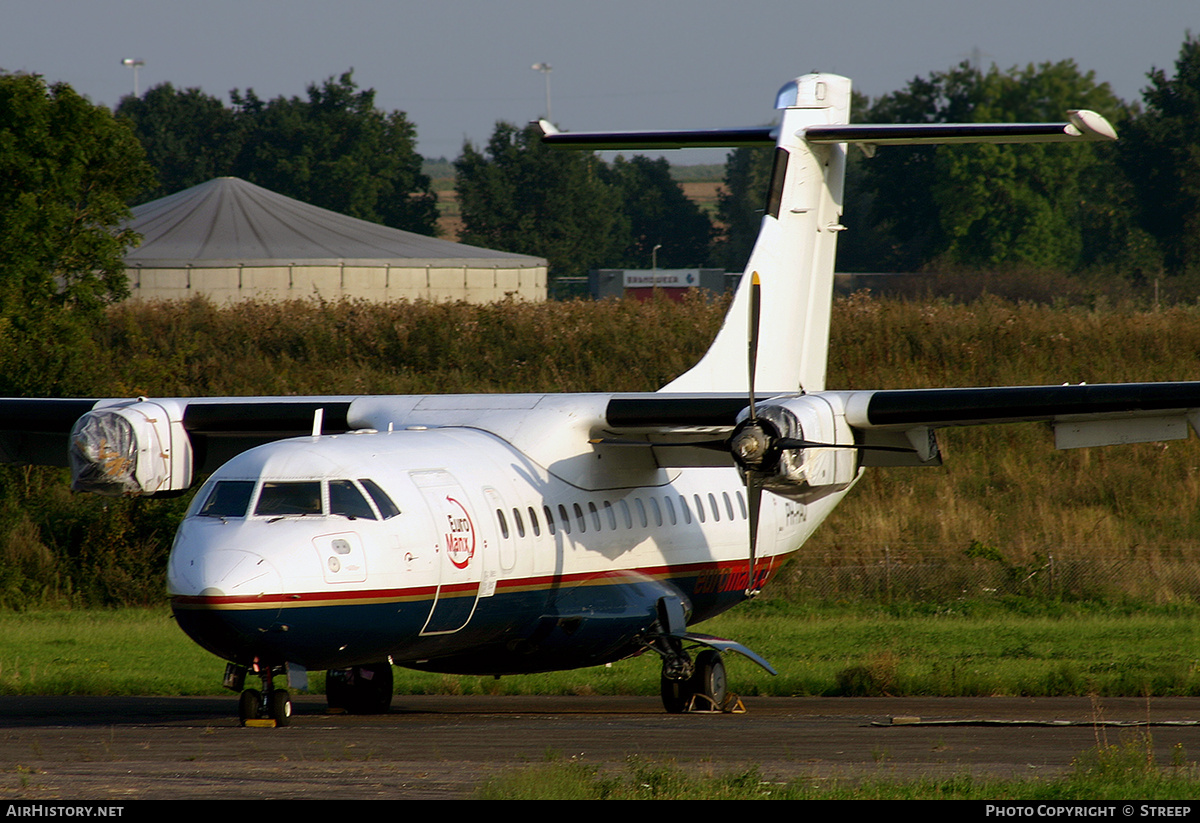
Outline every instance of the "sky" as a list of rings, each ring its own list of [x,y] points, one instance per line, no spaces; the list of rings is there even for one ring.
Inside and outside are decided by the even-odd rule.
[[[229,90],[251,88],[262,98],[304,96],[307,85],[352,70],[359,87],[375,89],[378,108],[404,111],[417,130],[418,149],[425,157],[455,159],[466,141],[483,146],[499,120],[521,123],[546,115],[546,76],[550,78],[551,116],[563,129],[590,130],[701,128],[748,126],[770,122],[775,91],[787,80],[815,69],[849,76],[858,90],[874,97],[899,89],[910,80],[970,59],[1002,68],[1071,59],[1126,100],[1138,100],[1154,66],[1172,71],[1188,29],[1200,32],[1200,4],[1195,0],[837,0],[604,0],[584,3],[573,0],[202,0],[3,0],[0,16],[0,70],[38,73],[50,81],[64,81],[96,103],[113,106],[133,91],[134,71],[121,63],[126,57],[145,60],[137,75],[141,90],[167,81],[178,88],[197,87],[228,102]],[[671,162],[719,162],[725,153],[700,150],[673,154]],[[548,76],[531,68],[536,63],[550,64]]]

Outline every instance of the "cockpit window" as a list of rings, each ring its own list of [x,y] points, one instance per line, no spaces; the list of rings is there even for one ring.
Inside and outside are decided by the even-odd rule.
[[[299,481],[295,482],[264,482],[254,513],[259,516],[318,515],[323,513],[321,490],[321,483],[317,481]]]
[[[400,510],[382,488],[373,480],[360,478],[359,481],[376,504],[384,520],[389,519],[400,514]]]
[[[255,485],[255,481],[239,481],[229,480],[215,482],[207,498],[197,513],[199,516],[216,517],[245,517]]]
[[[350,480],[330,480],[329,488],[330,514],[340,515],[350,518],[357,518],[375,520],[376,516],[364,496]]]

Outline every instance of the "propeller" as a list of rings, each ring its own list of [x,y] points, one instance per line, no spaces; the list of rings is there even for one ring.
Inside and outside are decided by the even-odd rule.
[[[887,451],[913,454],[915,449],[896,446],[830,443],[784,436],[773,421],[758,414],[755,393],[761,309],[761,284],[759,275],[755,270],[751,276],[749,296],[748,353],[748,400],[747,417],[735,427],[729,438],[704,440],[681,440],[670,442],[601,438],[590,440],[596,444],[660,448],[679,447],[710,449],[730,453],[743,472],[748,497],[749,549],[747,585],[743,593],[751,599],[762,591],[754,585],[754,572],[757,554],[758,529],[764,488],[779,462],[783,451],[811,448],[834,448],[861,451]]]
[[[771,440],[769,434],[758,420],[755,405],[755,385],[761,309],[761,281],[756,270],[752,275],[749,298],[748,361],[748,418],[731,439],[731,447],[735,457],[744,467],[749,511],[749,551],[747,585],[744,593],[749,598],[756,597],[762,590],[755,585],[754,576],[762,493],[766,475],[761,470],[764,466],[763,462],[771,450]]]
[[[757,271],[752,273],[750,289],[748,344],[748,414],[746,420],[737,426],[728,441],[721,441],[720,445],[730,449],[735,460],[744,470],[747,491],[750,529],[747,586],[743,593],[752,599],[762,590],[754,585],[754,573],[757,551],[758,530],[763,489],[783,451],[808,448],[840,448],[861,451],[888,451],[912,453],[913,449],[889,446],[827,443],[798,438],[783,437],[774,423],[757,415],[755,399],[755,387],[761,308],[761,283]],[[711,440],[693,446],[712,447],[718,445]]]

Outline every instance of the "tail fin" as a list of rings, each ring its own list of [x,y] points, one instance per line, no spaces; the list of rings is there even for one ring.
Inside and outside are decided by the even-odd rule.
[[[809,74],[786,85],[779,92],[776,106],[783,111],[775,142],[775,160],[761,229],[747,265],[747,273],[757,273],[763,286],[759,338],[766,348],[759,352],[755,390],[760,392],[817,391],[824,389],[837,234],[844,228],[840,222],[845,164],[845,143],[813,145],[805,138],[811,127],[848,124],[851,86],[849,79],[829,74]],[[696,366],[664,387],[663,392],[723,391],[742,392],[747,390],[748,309],[750,277],[744,277],[722,326],[709,350]]]
[[[775,145],[775,163],[760,232],[746,270],[760,275],[762,296],[755,392],[822,391],[825,385],[835,250],[840,224],[847,143],[859,143],[870,156],[876,146],[945,143],[1054,142],[1115,139],[1115,132],[1103,117],[1088,111],[1070,111],[1068,123],[849,125],[851,82],[833,74],[808,74],[785,85],[777,95],[776,107],[783,113],[778,127],[686,132],[559,133],[547,131],[542,140],[550,145],[592,149],[666,148]],[[751,277],[744,276],[722,327],[701,362],[662,388],[664,392],[745,392],[748,388],[749,305]]]

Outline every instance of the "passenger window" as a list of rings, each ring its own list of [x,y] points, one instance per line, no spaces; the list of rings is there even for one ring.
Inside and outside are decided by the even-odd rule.
[[[748,514],[742,493],[740,490],[736,492],[736,496],[739,506],[741,517],[744,520],[748,518]]]
[[[208,496],[203,505],[198,512],[198,516],[219,517],[235,517],[240,518],[245,516],[257,481],[217,481]]]
[[[533,533],[535,537],[540,536],[540,525],[535,511],[533,507],[527,507],[527,510]]]
[[[560,504],[558,506],[559,520],[561,526],[565,533],[570,534],[571,530],[569,516],[564,505]]]
[[[656,498],[652,497],[649,500],[654,518],[656,527],[661,527],[663,524],[663,518],[661,510]]]
[[[694,494],[695,507],[698,519],[701,523],[705,523],[705,513],[703,503],[699,495],[698,494]]]
[[[359,479],[359,482],[367,492],[379,510],[382,517],[386,520],[391,518],[400,514],[400,510],[382,488],[371,479]]]
[[[321,496],[321,483],[317,481],[301,481],[297,482],[264,482],[254,514],[260,516],[321,515],[323,511]]]
[[[691,524],[692,520],[690,509],[685,496],[683,495],[679,495],[681,511],[683,515],[685,524]]]
[[[525,537],[525,526],[518,509],[514,507],[512,512],[517,531],[519,537]]]
[[[677,517],[674,505],[670,496],[666,496],[664,499],[666,506],[669,521],[672,526],[677,525]]]
[[[641,527],[646,528],[648,524],[646,512],[643,502],[640,498],[636,498],[635,503]]]
[[[552,511],[549,506],[544,506],[544,513],[548,532],[551,536],[555,535],[556,531],[555,523]]]
[[[617,527],[615,513],[610,502],[606,500],[603,505],[608,521],[610,529],[615,531]]]
[[[716,499],[713,493],[709,493],[708,498],[714,521],[719,523],[720,519],[720,513]]]
[[[601,529],[601,522],[598,510],[593,502],[589,502],[588,505],[589,512],[592,518],[594,530],[599,532]]]
[[[573,509],[576,516],[578,526],[581,533],[586,533],[586,521],[583,512],[578,503],[573,504]]]
[[[622,499],[619,503],[622,513],[626,529],[632,529],[633,524],[629,508],[627,502]]]
[[[731,522],[734,518],[734,512],[731,500],[727,492],[723,492],[723,498],[728,518]]]
[[[501,509],[496,509],[496,513],[502,536],[506,540],[509,536],[509,530],[505,516]]]
[[[330,510],[331,514],[345,516],[352,519],[359,518],[376,521],[376,517],[365,497],[350,480],[334,480],[329,482]]]

